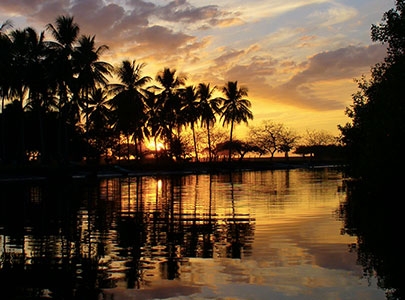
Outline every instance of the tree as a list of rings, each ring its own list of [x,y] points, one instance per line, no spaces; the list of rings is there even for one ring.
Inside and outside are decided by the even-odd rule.
[[[252,153],[256,153],[260,155],[264,154],[264,151],[259,147],[255,144],[251,142],[247,142],[239,140],[233,140],[231,145],[229,141],[224,142],[217,145],[216,150],[220,152],[225,150],[229,151],[230,148],[233,153],[235,152],[239,154],[239,161],[242,161],[245,155],[250,152]]]
[[[282,142],[282,133],[284,129],[284,125],[280,123],[276,123],[269,120],[264,120],[260,126],[251,127],[249,131],[249,135],[256,145],[260,148],[267,153],[270,153],[272,159],[274,155],[279,149]]]
[[[405,103],[402,98],[405,93],[404,77],[405,71],[405,0],[396,0],[396,9],[392,9],[385,13],[381,24],[371,26],[372,40],[388,44],[388,51],[383,63],[376,64],[371,70],[371,79],[367,81],[364,77],[358,80],[359,91],[353,95],[353,104],[346,109],[346,114],[351,118],[351,122],[338,127],[342,133],[342,141],[345,146],[350,169],[351,175],[372,181],[379,181],[383,180],[391,184],[403,179],[392,170],[393,167],[401,169],[405,166],[404,160],[399,158],[403,155],[401,145],[405,137]]]
[[[58,16],[55,21],[55,25],[50,23],[45,27],[49,30],[56,41],[50,43],[49,47],[51,51],[48,59],[49,73],[50,78],[54,78],[56,84],[54,88],[58,91],[59,97],[58,101],[59,121],[59,135],[58,143],[59,155],[62,160],[66,160],[68,155],[68,146],[69,140],[67,123],[71,126],[76,125],[77,114],[68,103],[69,86],[73,87],[73,69],[71,59],[75,43],[76,43],[79,36],[80,29],[78,24],[74,22],[74,18],[67,16]]]
[[[10,20],[8,20],[0,25],[0,82],[1,111],[1,138],[0,161],[4,160],[6,155],[5,134],[5,116],[4,118],[5,101],[9,98],[10,86],[10,78],[9,74],[12,72],[11,63],[11,47],[12,43],[10,38],[8,34],[7,35],[7,30],[11,28],[12,24]]]
[[[43,34],[39,37],[37,33],[33,28],[28,27],[22,30],[14,30],[10,33],[11,39],[11,45],[10,50],[11,54],[10,69],[10,73],[7,75],[11,77],[10,84],[10,96],[18,99],[21,113],[19,116],[20,124],[19,126],[20,130],[20,138],[19,161],[21,162],[25,160],[25,153],[24,110],[25,104],[28,99],[31,83],[32,91],[31,97],[35,94],[35,90],[33,78],[38,78],[42,74],[32,74],[33,66],[37,65],[39,57],[41,54],[38,49],[40,48],[43,40]]]
[[[170,68],[164,68],[164,70],[159,72],[156,77],[156,81],[162,86],[162,90],[160,94],[158,94],[158,103],[160,115],[159,114],[160,121],[166,129],[164,131],[169,135],[165,137],[168,139],[170,147],[173,145],[174,141],[173,135],[174,133],[174,129],[177,128],[177,140],[179,140],[180,134],[180,127],[184,124],[184,120],[180,120],[180,116],[179,112],[181,108],[181,101],[179,96],[178,89],[185,84],[186,76],[176,76],[176,69],[171,70]]]
[[[223,101],[219,98],[212,98],[214,92],[216,87],[211,88],[209,82],[208,84],[204,83],[200,83],[198,86],[198,96],[199,100],[198,107],[200,115],[201,123],[202,127],[206,126],[207,130],[208,152],[210,163],[212,160],[212,155],[211,136],[210,131],[211,127],[215,124],[216,120],[216,114],[220,114],[220,107]]]
[[[145,132],[146,134],[146,138],[152,137],[153,139],[155,150],[155,158],[158,159],[158,140],[162,137],[168,135],[165,132],[166,127],[160,122],[161,108],[158,102],[158,98],[152,88],[146,89],[145,105],[146,103],[146,128]]]
[[[6,98],[8,98],[9,88],[10,84],[8,75],[11,70],[11,48],[12,42],[7,32],[8,29],[12,28],[12,23],[8,20],[0,25],[0,70],[2,70],[0,73],[0,96],[2,97],[1,112],[4,113],[4,108]]]
[[[194,150],[197,163],[198,161],[198,157],[197,144],[195,130],[195,124],[199,118],[198,101],[197,103],[198,94],[195,86],[188,86],[179,92],[182,98],[182,102],[181,113],[182,114],[186,124],[190,124],[191,130],[192,130]]]
[[[344,205],[351,210],[347,214],[350,218],[346,224],[353,224],[354,232],[358,237],[360,249],[367,249],[359,254],[359,261],[363,261],[364,273],[377,279],[377,285],[386,292],[387,299],[403,299],[404,295],[402,270],[403,266],[403,259],[394,259],[398,243],[398,228],[403,228],[402,201],[405,161],[403,157],[403,143],[405,139],[405,104],[404,100],[405,90],[404,80],[405,68],[405,0],[396,0],[396,7],[385,13],[381,23],[371,27],[372,41],[388,44],[387,55],[382,63],[376,64],[371,71],[371,80],[366,80],[363,76],[358,82],[358,91],[353,94],[353,104],[345,110],[351,121],[344,126],[338,126],[342,133],[342,140],[346,149],[349,168],[349,175],[356,180],[350,181],[347,201]],[[388,250],[389,254],[381,250],[381,245]],[[365,211],[360,218],[356,218],[361,211]]]
[[[102,45],[96,48],[95,43],[95,36],[91,36],[93,37],[82,35],[78,41],[78,44],[75,48],[72,54],[73,71],[76,76],[80,94],[79,98],[81,101],[81,107],[85,114],[85,125],[86,137],[89,129],[89,121],[88,117],[89,95],[100,86],[104,86],[109,82],[106,76],[110,76],[113,70],[113,66],[107,62],[99,61],[100,56],[104,51],[108,49],[108,46]]]
[[[225,95],[225,97],[222,109],[222,113],[221,117],[223,120],[223,125],[230,124],[230,145],[232,145],[233,132],[235,124],[239,124],[244,121],[247,125],[249,119],[251,120],[253,119],[253,115],[250,109],[251,105],[250,100],[242,97],[248,96],[248,89],[244,87],[239,88],[237,82],[238,81],[229,81],[223,88],[222,90]],[[232,150],[230,146],[228,160],[231,161],[231,156]]]
[[[283,152],[285,155],[285,157],[287,160],[289,156],[289,152],[296,146],[297,142],[300,138],[300,137],[294,130],[284,127],[280,133],[280,143],[278,149],[279,152]]]
[[[341,161],[343,157],[343,147],[341,143],[341,137],[335,136],[328,132],[323,130],[306,130],[306,131],[299,146],[296,147],[295,154],[300,154],[304,156],[308,154],[310,157],[314,157],[318,159],[332,159],[337,161]]]
[[[48,53],[48,44],[44,39],[44,32],[41,32],[39,36],[33,29],[27,27],[28,41],[27,45],[28,51],[26,59],[27,61],[27,67],[25,75],[28,89],[29,89],[29,93],[27,101],[26,110],[33,112],[38,120],[38,126],[39,138],[37,138],[40,142],[40,148],[35,150],[40,151],[41,160],[43,161],[48,159],[48,151],[45,146],[45,134],[44,121],[46,113],[50,111],[54,106],[54,98],[50,90],[50,85],[49,78],[47,71],[46,61]]]
[[[114,126],[117,131],[120,132],[126,136],[127,144],[127,155],[129,160],[129,143],[130,135],[133,135],[135,148],[135,156],[139,157],[139,147],[144,138],[144,131],[146,127],[146,111],[144,91],[141,89],[145,84],[151,80],[151,77],[142,75],[142,71],[145,66],[143,63],[137,63],[135,59],[131,62],[125,59],[117,69],[116,67],[116,72],[121,83],[109,85],[112,93],[116,94],[112,100],[111,98],[111,105],[115,113],[115,117]]]
[[[91,91],[89,98],[90,99],[86,114],[88,115],[88,133],[90,141],[89,141],[93,148],[101,154],[107,156],[108,150],[112,148],[113,137],[113,133],[111,127],[111,109],[109,103],[108,95],[105,89],[99,88]]]

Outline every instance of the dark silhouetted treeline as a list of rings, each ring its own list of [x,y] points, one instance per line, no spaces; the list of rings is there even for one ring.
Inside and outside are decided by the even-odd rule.
[[[352,122],[340,127],[349,164],[348,175],[349,175],[347,200],[342,209],[345,222],[344,232],[358,236],[358,260],[364,269],[364,277],[376,277],[378,286],[386,292],[387,299],[404,299],[403,276],[405,265],[405,257],[401,246],[402,231],[404,227],[403,200],[404,172],[405,162],[403,158],[403,145],[405,138],[405,1],[397,0],[395,8],[388,11],[383,15],[382,22],[378,25],[372,25],[371,30],[372,40],[387,45],[387,55],[384,61],[374,66],[371,72],[371,79],[362,78],[358,81],[359,91],[353,95],[353,105],[346,110]]]
[[[48,24],[45,31],[39,34],[32,28],[14,29],[9,21],[3,23],[0,29],[0,55],[1,141],[0,158],[3,163],[22,164],[29,160],[36,160],[45,163],[51,162],[64,163],[71,161],[94,160],[103,156],[133,158],[141,158],[145,140],[154,140],[157,149],[158,143],[163,143],[166,157],[178,159],[184,157],[184,144],[181,139],[181,133],[187,128],[193,132],[195,153],[195,159],[198,160],[195,132],[197,124],[205,128],[210,136],[210,130],[218,120],[230,128],[229,140],[231,145],[235,126],[253,119],[250,100],[245,98],[248,94],[247,87],[239,87],[238,81],[229,81],[222,88],[212,87],[204,82],[194,86],[186,84],[186,76],[176,74],[176,69],[165,68],[155,76],[155,84],[146,85],[152,81],[151,77],[141,75],[144,64],[125,60],[117,67],[100,60],[100,56],[109,46],[103,45],[96,47],[95,36],[79,35],[80,29],[72,17],[58,16],[54,24]],[[115,74],[120,83],[109,83]],[[45,33],[50,33],[54,40],[45,39]],[[214,97],[215,90],[224,96]]]

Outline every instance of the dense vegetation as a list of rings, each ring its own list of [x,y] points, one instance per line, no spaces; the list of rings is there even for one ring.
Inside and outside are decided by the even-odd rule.
[[[366,81],[365,76],[358,81],[359,91],[353,95],[353,105],[347,109],[346,113],[353,121],[340,128],[351,168],[351,174],[356,177],[368,178],[375,177],[379,179],[384,178],[391,180],[398,178],[403,178],[402,172],[404,165],[404,161],[402,157],[403,143],[405,139],[405,46],[405,1],[396,1],[396,9],[392,9],[385,13],[381,24],[372,26],[371,30],[372,40],[387,44],[387,55],[384,62],[374,66],[371,73],[371,79]],[[399,170],[399,174],[393,170]]]
[[[353,95],[353,105],[346,111],[352,122],[340,127],[345,145],[350,168],[349,173],[354,180],[348,181],[347,201],[342,207],[345,222],[344,227],[344,232],[358,237],[358,262],[362,264],[365,276],[369,278],[376,278],[378,286],[386,292],[387,299],[404,299],[403,271],[405,267],[405,257],[401,246],[402,232],[404,225],[402,203],[405,164],[402,156],[403,144],[405,136],[405,1],[397,0],[395,9],[390,10],[384,14],[381,24],[371,26],[372,41],[378,41],[387,45],[387,55],[383,63],[377,65],[372,69],[370,81],[362,78],[358,81],[359,91]]]

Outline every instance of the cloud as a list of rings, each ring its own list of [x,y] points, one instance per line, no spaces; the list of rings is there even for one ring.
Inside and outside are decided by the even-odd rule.
[[[197,22],[203,20],[210,20],[214,19],[221,18],[222,14],[217,5],[211,5],[199,7],[195,7],[185,0],[176,0],[178,1],[173,1],[164,6],[157,8],[156,15],[163,20],[174,22],[191,23]]]
[[[300,65],[305,69],[292,76],[290,80],[283,84],[278,86],[270,91],[273,96],[272,99],[278,99],[284,103],[294,106],[317,110],[344,109],[347,104],[347,99],[336,98],[338,89],[342,89],[341,85],[348,87],[347,83],[357,77],[359,77],[366,71],[370,71],[370,68],[377,63],[382,61],[386,54],[386,47],[379,45],[371,45],[369,46],[349,46],[332,51],[321,52],[311,57],[305,62]]]
[[[311,57],[307,62],[302,64],[306,66],[305,70],[295,75],[286,85],[293,86],[298,86],[304,83],[323,80],[347,78],[360,75],[358,73],[359,68],[370,67],[376,63],[382,61],[386,53],[386,48],[380,45],[372,45],[364,47],[356,46],[350,46],[332,51],[321,52]]]
[[[329,5],[323,8],[319,8],[313,12],[309,14],[307,18],[311,23],[315,23],[321,26],[332,26],[341,23],[345,22],[357,16],[358,12],[355,8],[335,3],[330,3]]]
[[[43,1],[39,0],[26,1],[24,0],[4,0],[1,2],[2,10],[7,12],[9,14],[13,15],[17,15],[29,13],[36,10],[40,6]]]
[[[239,84],[248,87],[251,100],[261,106],[271,107],[275,104],[280,104],[311,111],[333,111],[338,110],[343,111],[347,106],[356,87],[354,80],[370,70],[375,64],[382,61],[386,54],[385,46],[375,45],[357,46],[350,45],[336,50],[320,52],[310,57],[305,61],[300,62],[289,59],[279,59],[267,54],[258,47],[251,47],[257,51],[223,49],[223,53],[214,59],[215,64],[206,72],[206,78],[217,85],[223,85],[225,81],[232,81],[237,80]]]

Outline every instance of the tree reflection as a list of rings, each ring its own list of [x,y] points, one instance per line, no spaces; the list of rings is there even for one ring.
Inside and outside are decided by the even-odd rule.
[[[91,249],[91,240],[87,234],[81,235],[82,224],[79,220],[80,212],[83,211],[79,199],[89,199],[89,194],[80,186],[72,187],[72,182],[68,181],[61,184],[52,180],[48,182],[20,183],[10,183],[1,186],[2,208],[0,218],[0,225],[2,236],[2,252],[0,270],[0,281],[9,292],[9,299],[32,299],[51,290],[53,299],[79,299],[78,297],[87,297],[96,293],[97,261],[91,252],[84,252],[83,249]],[[84,231],[89,231],[87,226]]]
[[[344,218],[344,232],[351,235],[358,237],[358,263],[363,266],[364,275],[369,279],[376,276],[378,286],[386,292],[387,299],[404,299],[404,294],[403,286],[404,254],[401,239],[402,238],[400,230],[403,228],[403,215],[399,206],[399,201],[398,185],[391,183],[385,183],[381,182],[370,184],[365,182],[357,181],[353,182],[349,181],[348,186],[347,200],[341,207],[341,213]]]
[[[144,179],[140,177],[107,179],[90,178],[33,182],[2,185],[0,191],[1,200],[0,225],[1,243],[0,282],[13,291],[17,298],[30,299],[48,290],[54,299],[91,299],[99,293],[101,288],[112,288],[124,281],[127,289],[138,289],[156,279],[175,279],[182,276],[182,267],[190,265],[189,259],[195,257],[210,259],[214,257],[240,258],[252,242],[253,230],[252,221],[248,215],[237,213],[238,200],[234,193],[234,176],[229,177],[230,188],[227,195],[231,212],[223,214],[216,211],[212,188],[219,178],[211,175],[200,182],[200,176],[177,176]],[[221,248],[225,252],[213,250]],[[236,180],[242,180],[240,175]]]

